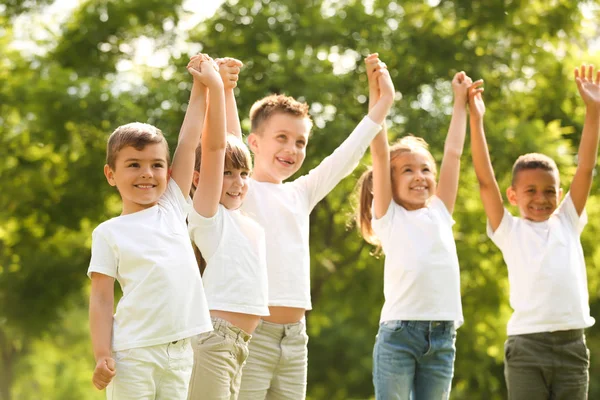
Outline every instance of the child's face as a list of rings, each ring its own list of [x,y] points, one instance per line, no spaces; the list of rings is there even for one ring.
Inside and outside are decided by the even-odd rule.
[[[414,210],[422,208],[426,206],[428,199],[436,193],[435,168],[429,156],[422,152],[403,152],[391,159],[391,173],[393,194],[393,198],[396,203],[408,210]]]
[[[518,206],[521,216],[525,219],[537,222],[546,221],[556,209],[562,193],[559,184],[557,171],[547,171],[543,169],[537,168],[535,169],[528,169],[519,171],[514,185],[507,189],[507,197],[512,205]]]
[[[114,170],[105,164],[105,175],[110,185],[117,187],[122,198],[123,204],[123,215],[133,213],[154,206],[166,189],[168,178],[168,165],[165,146],[161,144],[149,144],[140,151],[129,145],[120,150],[116,158]]]
[[[275,183],[281,183],[299,170],[305,158],[309,132],[309,124],[308,119],[278,112],[264,122],[261,133],[252,133],[248,139],[251,149],[255,156],[254,160],[255,164],[253,178],[259,181]]]
[[[242,205],[248,190],[248,185],[249,171],[245,169],[238,169],[225,167],[220,202],[223,206],[230,210],[238,209]]]

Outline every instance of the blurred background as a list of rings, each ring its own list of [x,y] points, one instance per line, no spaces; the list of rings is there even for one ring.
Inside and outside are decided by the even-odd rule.
[[[378,52],[389,68],[397,90],[397,100],[389,118],[390,140],[411,133],[426,138],[439,163],[452,109],[451,76],[462,69],[474,79],[485,79],[486,131],[496,173],[503,191],[508,186],[511,166],[518,154],[541,151],[558,160],[565,191],[573,175],[585,110],[573,80],[573,68],[583,62],[600,65],[600,4],[596,1],[562,0],[401,0],[309,1],[231,0],[227,2],[199,0],[3,0],[0,11],[0,400],[59,399],[103,399],[105,394],[94,389],[90,380],[94,366],[87,319],[89,284],[86,272],[90,256],[91,230],[99,223],[120,213],[119,197],[103,176],[106,138],[118,125],[136,120],[154,124],[163,130],[174,149],[192,81],[185,68],[190,55],[203,51],[214,57],[232,56],[245,62],[236,91],[244,129],[248,133],[248,110],[254,101],[271,92],[286,93],[309,103],[315,126],[301,174],[314,167],[343,141],[367,110],[367,86],[362,59],[371,52]],[[313,309],[306,318],[310,337],[308,399],[369,399],[373,394],[371,379],[371,355],[382,304],[383,258],[375,259],[349,222],[353,211],[352,192],[358,176],[369,162],[368,154],[354,175],[344,180],[312,213],[311,240]],[[453,399],[506,399],[502,360],[509,314],[507,272],[500,253],[486,236],[484,215],[466,141],[454,229],[460,260],[465,324],[458,332]],[[600,179],[596,177],[587,209],[590,220],[581,238],[586,256],[592,315],[600,319]],[[586,331],[591,357],[590,399],[600,399],[600,323]]]

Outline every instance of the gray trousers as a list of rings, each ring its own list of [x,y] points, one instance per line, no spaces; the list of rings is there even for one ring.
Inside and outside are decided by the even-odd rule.
[[[504,370],[509,400],[583,400],[587,399],[589,380],[589,351],[586,345],[583,329],[575,330],[537,333],[509,336],[505,344],[505,366]]]

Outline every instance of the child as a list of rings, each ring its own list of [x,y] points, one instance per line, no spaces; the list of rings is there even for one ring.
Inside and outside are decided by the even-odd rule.
[[[122,214],[101,224],[94,230],[92,238],[92,255],[88,272],[92,282],[90,301],[90,327],[96,365],[92,381],[98,389],[107,388],[107,399],[186,399],[194,355],[189,338],[212,329],[205,297],[192,248],[188,239],[186,220],[188,209],[186,198],[192,182],[195,152],[203,123],[206,100],[206,83],[213,93],[222,91],[222,84],[218,75],[205,59],[201,65],[201,72],[188,68],[194,79],[190,100],[169,175],[169,152],[166,140],[159,129],[147,124],[133,123],[121,126],[114,131],[108,141],[105,174],[110,185],[118,187],[123,203]],[[114,279],[122,286],[123,294],[113,318]]]
[[[268,314],[268,296],[264,233],[262,227],[239,211],[247,191],[247,183],[251,168],[251,156],[246,146],[236,136],[226,134],[225,111],[225,95],[221,89],[219,104],[211,96],[206,123],[201,145],[197,151],[195,181],[197,188],[194,197],[194,210],[190,213],[188,221],[190,233],[207,264],[202,277],[214,330],[199,336],[194,346],[195,360],[189,391],[189,399],[237,399],[241,380],[241,369],[248,355],[248,342],[261,317]],[[218,61],[226,92],[234,89],[240,62],[231,58],[230,61]],[[234,75],[234,80],[226,75]]]
[[[597,156],[600,124],[600,72],[593,78],[593,67],[575,69],[575,79],[580,94],[586,105],[586,117],[578,155],[578,165],[569,191],[559,206],[562,195],[557,166],[551,158],[540,154],[529,154],[519,157],[513,167],[511,186],[507,190],[508,202],[518,207],[521,218],[513,217],[503,206],[503,200],[491,165],[483,128],[484,103],[482,97],[482,81],[477,81],[469,91],[470,118],[473,161],[480,188],[480,194],[488,220],[488,235],[501,250],[508,268],[510,288],[510,304],[514,311],[508,323],[508,338],[505,344],[505,375],[509,399],[587,399],[589,352],[586,346],[583,329],[592,326],[594,321],[590,314],[585,264],[579,236],[587,220],[585,206],[590,190]]]
[[[267,266],[269,287],[269,316],[262,317],[250,343],[250,354],[243,370],[240,399],[258,399],[273,398],[304,399],[306,395],[307,363],[307,337],[304,317],[305,311],[311,309],[310,292],[309,215],[314,206],[356,167],[370,141],[379,131],[393,101],[392,96],[379,98],[369,113],[337,150],[312,171],[290,183],[282,183],[301,167],[305,157],[307,144],[312,123],[308,114],[308,106],[292,98],[281,95],[272,95],[255,102],[250,113],[252,132],[247,139],[255,158],[254,172],[248,183],[248,192],[241,209],[265,229]]]
[[[452,230],[452,215],[457,193],[460,164],[466,130],[467,89],[471,81],[463,71],[453,77],[454,108],[446,142],[439,180],[436,185],[436,164],[423,139],[410,136],[403,138],[389,149],[385,130],[375,137],[371,145],[373,169],[364,173],[359,183],[360,199],[357,216],[358,226],[363,236],[368,242],[382,247],[385,254],[384,285],[385,300],[373,354],[373,378],[376,399],[449,399],[455,354],[455,330],[463,321],[460,293],[459,265]],[[371,98],[375,97],[378,91],[384,93],[385,87],[378,88],[373,75],[379,60],[368,57],[367,62]]]

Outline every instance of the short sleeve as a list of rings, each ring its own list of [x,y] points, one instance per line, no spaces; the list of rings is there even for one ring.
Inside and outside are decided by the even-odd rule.
[[[444,202],[437,196],[433,196],[429,204],[429,209],[433,211],[438,213],[444,221],[445,220],[452,227],[455,223],[452,217]]]
[[[583,229],[588,222],[587,213],[584,208],[583,212],[579,216],[576,210],[571,197],[570,192],[568,192],[557,210],[556,214],[560,219],[564,221],[576,231],[580,235]]]
[[[513,225],[514,221],[514,217],[509,213],[507,209],[504,209],[504,214],[502,219],[499,225],[495,231],[492,231],[492,229],[488,219],[487,224],[487,234],[490,239],[502,250],[505,246],[508,241]]]
[[[208,261],[215,253],[221,241],[223,235],[224,217],[224,207],[219,204],[217,212],[215,215],[209,218],[204,217],[195,211],[193,208],[188,217],[188,228],[190,236],[202,254],[204,259]]]
[[[173,206],[178,212],[181,216],[185,218],[187,214],[191,212],[192,208],[192,202],[188,193],[185,197],[184,195],[174,179],[169,179],[167,186],[167,188],[158,203],[163,203],[163,207],[167,203]]]
[[[391,236],[392,224],[393,219],[396,211],[396,206],[395,201],[391,200],[386,213],[382,217],[378,219],[373,217],[371,222],[373,231],[378,238],[384,246],[387,241],[387,238]]]
[[[91,278],[92,272],[100,273],[116,279],[117,275],[118,261],[117,253],[103,234],[102,234],[97,227],[92,234],[92,244],[91,253],[92,253],[87,275]]]

